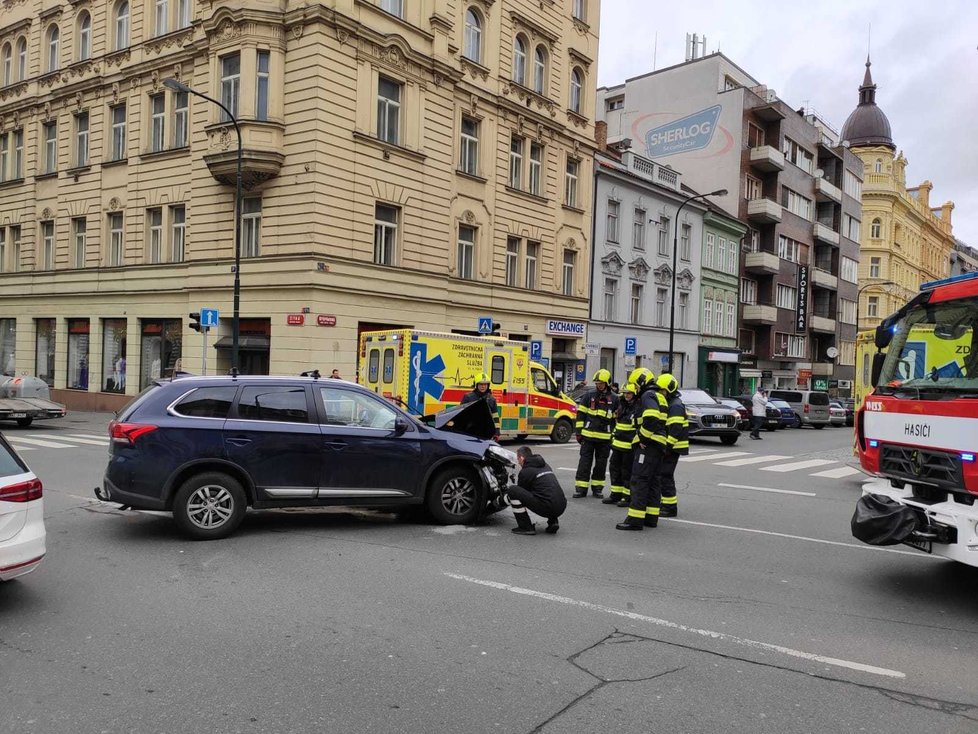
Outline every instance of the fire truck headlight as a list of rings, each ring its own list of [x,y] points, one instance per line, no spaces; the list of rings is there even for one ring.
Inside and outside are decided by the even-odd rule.
[[[874,448],[878,448],[879,444],[878,440],[871,439],[868,442],[869,447]]]
[[[967,462],[975,462],[975,453],[961,453],[961,460]]]

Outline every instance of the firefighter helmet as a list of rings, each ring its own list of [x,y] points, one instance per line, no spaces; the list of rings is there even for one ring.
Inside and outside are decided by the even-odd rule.
[[[656,386],[666,393],[671,395],[673,393],[678,389],[678,383],[676,379],[673,375],[666,373],[662,373],[656,380]]]
[[[637,394],[638,390],[635,384],[631,383],[627,383],[621,393],[632,393],[633,395]]]
[[[601,368],[597,371],[592,378],[594,383],[601,382],[607,384],[611,382],[611,374],[609,370]]]
[[[491,384],[489,376],[485,373],[481,373],[476,375],[474,379],[474,383],[476,386],[480,384]]]
[[[628,383],[633,384],[640,392],[647,384],[651,384],[654,380],[654,375],[648,368],[642,367],[638,367],[633,370],[629,376]]]

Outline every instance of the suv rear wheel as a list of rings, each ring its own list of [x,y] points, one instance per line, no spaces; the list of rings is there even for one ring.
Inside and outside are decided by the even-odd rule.
[[[236,530],[243,519],[247,504],[246,494],[240,483],[229,475],[218,472],[207,472],[191,477],[182,484],[174,497],[172,509],[174,519],[178,527],[187,535],[196,540],[212,540],[226,537]]]
[[[429,485],[426,500],[427,507],[436,523],[446,525],[471,523],[478,515],[483,493],[479,482],[471,470],[463,466],[456,466],[444,469],[436,474]]]

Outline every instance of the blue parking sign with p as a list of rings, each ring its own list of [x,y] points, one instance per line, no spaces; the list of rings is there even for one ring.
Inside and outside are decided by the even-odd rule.
[[[637,337],[626,337],[624,341],[624,355],[636,355],[637,351]]]
[[[539,361],[543,355],[543,340],[532,340],[530,343],[530,359],[534,361]]]

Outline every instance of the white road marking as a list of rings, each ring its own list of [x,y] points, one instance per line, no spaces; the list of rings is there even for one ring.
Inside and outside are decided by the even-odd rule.
[[[810,476],[837,479],[864,473],[859,469],[847,466],[842,467],[811,474]]]
[[[695,447],[697,448],[690,448],[690,454],[700,454],[713,453],[717,452],[717,449],[710,449]]]
[[[680,460],[683,463],[699,462],[718,459],[718,455],[714,454],[708,454],[710,455],[681,457]],[[732,451],[723,453],[723,457],[744,456],[750,452],[738,451]]]
[[[715,465],[720,466],[730,466],[734,467],[776,461],[792,458],[788,456],[772,455],[758,456],[717,462]]]
[[[723,483],[718,483],[717,486],[722,487],[751,490],[764,492],[788,494],[792,495],[809,496],[813,497],[817,495],[812,492],[807,492],[787,490],[752,486],[748,485],[743,485]]]
[[[810,661],[885,677],[904,679],[906,674],[899,671],[797,650],[783,646],[739,637],[726,633],[692,627],[674,622],[629,611],[621,610],[585,601],[497,582],[479,579],[446,571],[445,575],[451,578],[496,589],[613,615],[633,620],[727,642],[759,650],[778,653]]]
[[[558,467],[557,469],[560,471],[575,471],[576,473],[576,467]]]
[[[86,437],[75,435],[66,435],[64,436],[59,436],[58,439],[89,445],[106,446],[110,444],[109,439],[104,439],[92,437]]]
[[[759,470],[782,473],[835,463],[834,461],[822,459],[811,459],[807,460],[767,467],[761,467]]]
[[[22,443],[31,446],[35,446],[47,448],[78,448],[70,444],[62,443],[57,443],[53,441],[48,441],[39,439],[8,435],[7,439],[16,446]]]
[[[667,518],[667,523],[679,523],[705,527],[737,531],[816,543],[868,551],[883,552],[905,555],[925,559],[941,559],[941,557],[920,552],[900,550],[868,545],[842,542],[756,529],[710,523],[674,518]]]

